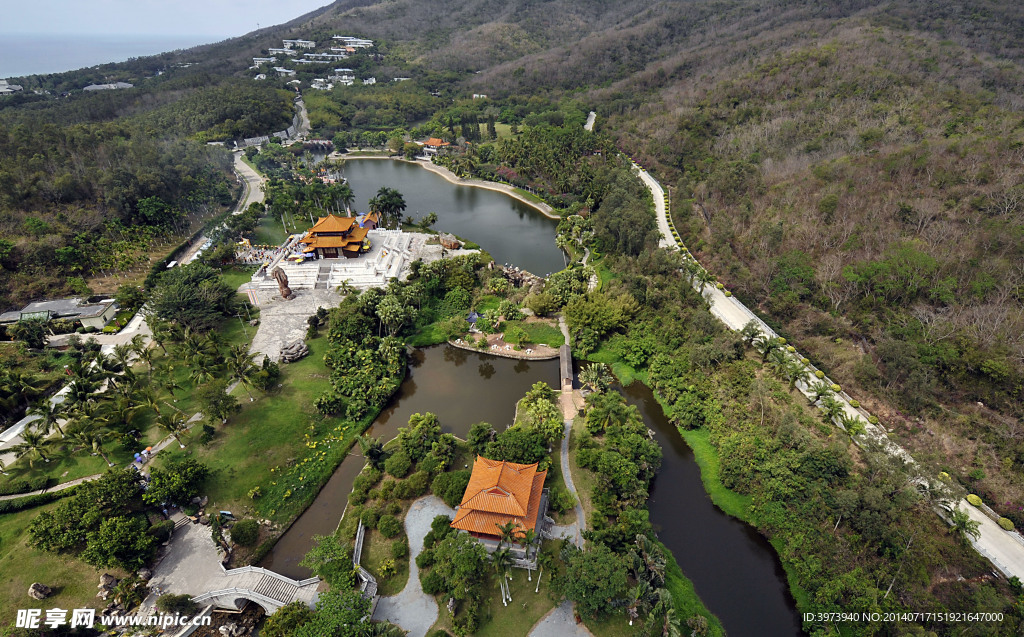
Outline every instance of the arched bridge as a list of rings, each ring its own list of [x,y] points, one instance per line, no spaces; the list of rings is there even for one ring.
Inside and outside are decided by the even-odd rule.
[[[295,601],[301,601],[313,609],[318,598],[317,589],[320,579],[315,577],[299,581],[294,580],[260,567],[245,566],[241,568],[225,570],[223,574],[207,582],[205,588],[209,591],[193,598],[196,603],[234,610],[244,605],[244,600],[255,602],[263,608],[269,616],[283,606]]]

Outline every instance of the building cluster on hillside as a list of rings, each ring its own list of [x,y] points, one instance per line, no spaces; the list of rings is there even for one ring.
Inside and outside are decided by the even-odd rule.
[[[339,35],[332,38],[332,45],[329,51],[316,51],[317,41],[296,39],[282,41],[282,48],[268,48],[269,57],[252,57],[253,65],[250,69],[258,69],[261,65],[278,63],[279,57],[288,60],[289,66],[315,64],[336,63],[347,58],[361,49],[372,47],[374,44],[372,40]],[[313,80],[313,88],[322,89],[332,88],[334,83],[350,86],[355,82],[354,75],[350,81],[329,78]],[[290,68],[274,66],[274,70],[280,77],[293,76],[296,72]],[[363,81],[364,85],[376,83],[375,77]],[[266,74],[260,73],[254,79],[266,79]],[[335,76],[339,71],[348,69],[335,69]],[[300,49],[305,49],[300,55]]]
[[[0,95],[10,94],[22,91],[23,87],[20,85],[15,84],[11,84],[6,80],[0,80]]]
[[[41,320],[47,322],[57,319],[62,319],[80,322],[84,328],[102,329],[117,315],[118,307],[113,299],[102,299],[94,303],[90,303],[80,298],[67,298],[63,299],[42,301],[30,303],[20,310],[11,311],[0,314],[0,325],[6,325],[25,320]]]

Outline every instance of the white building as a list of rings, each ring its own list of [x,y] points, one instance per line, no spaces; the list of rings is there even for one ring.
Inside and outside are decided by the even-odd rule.
[[[254,80],[266,80],[267,76],[263,73],[258,73],[254,78]]]
[[[371,85],[376,84],[376,79],[375,77],[371,77],[363,80],[362,83],[365,85]]]
[[[348,36],[335,35],[331,39],[343,42],[346,46],[350,46],[356,48],[368,48],[374,46],[373,40],[359,38]]]
[[[289,76],[294,76],[296,73],[296,71],[282,67],[273,67],[273,70],[278,73],[278,75],[282,77]]]
[[[99,84],[95,84],[87,86],[82,89],[85,91],[110,90],[132,88],[134,84],[123,82],[113,82],[115,83]]]
[[[0,80],[0,95],[13,93],[22,91],[23,89],[22,85],[11,84],[6,80]]]
[[[272,54],[285,55],[285,56],[294,54],[294,51],[292,49],[282,48],[271,48],[267,51]]]
[[[283,47],[290,49],[299,48],[308,49],[312,49],[316,47],[316,42],[305,40],[298,39],[294,40],[283,40]]]
[[[272,57],[253,57],[253,63],[257,66],[266,63],[273,63],[277,61],[277,57],[276,56]]]
[[[317,61],[336,61],[346,59],[348,55],[331,53],[312,53],[308,52],[303,55],[306,58]]]

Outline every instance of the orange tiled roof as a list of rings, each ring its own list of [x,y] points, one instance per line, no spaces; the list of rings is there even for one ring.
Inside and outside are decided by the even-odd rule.
[[[425,143],[426,146],[445,146],[449,145],[449,143],[439,138],[429,138]]]
[[[471,478],[455,518],[451,527],[480,534],[499,535],[498,526],[512,521],[521,529],[535,528],[537,520],[546,471],[537,471],[537,463],[526,465],[492,460],[478,456],[474,463]]]
[[[326,217],[320,217],[308,232],[307,236],[317,234],[323,232],[345,232],[349,230],[355,222],[355,219],[351,217],[342,217],[334,215],[329,215]]]

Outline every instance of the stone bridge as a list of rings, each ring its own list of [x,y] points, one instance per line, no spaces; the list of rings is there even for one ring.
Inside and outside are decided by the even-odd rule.
[[[241,568],[225,570],[222,575],[207,582],[205,588],[208,592],[194,597],[193,601],[199,604],[234,610],[240,609],[244,604],[244,599],[260,605],[269,616],[283,606],[294,601],[301,601],[313,609],[318,598],[317,589],[321,579],[316,577],[297,581],[261,567],[246,566]]]

